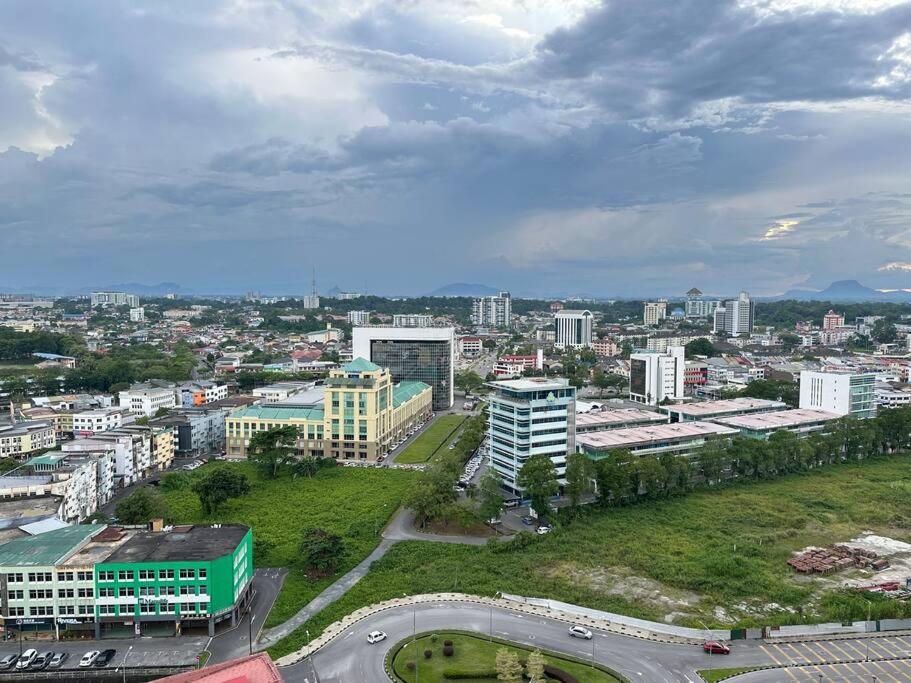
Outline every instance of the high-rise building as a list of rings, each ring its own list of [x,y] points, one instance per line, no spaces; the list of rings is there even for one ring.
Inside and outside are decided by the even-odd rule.
[[[453,327],[355,327],[353,331],[352,353],[355,358],[361,357],[389,370],[395,382],[424,382],[433,388],[433,410],[447,410],[453,403],[455,336]]]
[[[562,309],[555,314],[555,348],[586,348],[591,346],[593,337],[593,315],[589,310]]]
[[[365,325],[369,324],[371,315],[370,311],[349,311],[347,315],[348,321],[350,325]]]
[[[393,314],[393,327],[431,327],[433,324],[433,316],[425,314]]]
[[[742,291],[737,299],[727,300],[714,311],[714,333],[724,332],[733,337],[752,332],[754,319],[754,304],[747,292]]]
[[[799,408],[804,409],[820,410],[858,418],[874,417],[876,413],[875,387],[876,379],[875,373],[859,374],[844,372],[830,372],[802,371],[800,375],[800,391]]]
[[[838,328],[844,327],[845,321],[844,315],[837,313],[833,310],[829,310],[828,313],[823,316],[823,321],[822,330],[832,330]]]
[[[655,302],[645,302],[643,316],[644,324],[648,326],[657,326],[660,322],[666,318],[667,300],[659,300]]]
[[[666,400],[683,399],[685,391],[685,349],[680,346],[668,347],[667,353],[647,352],[640,351],[630,355],[630,400],[650,405],[657,405]]]
[[[483,327],[506,328],[511,327],[511,297],[509,292],[501,291],[495,296],[482,297],[474,299],[473,304],[472,321],[476,326]]]
[[[712,318],[716,310],[719,306],[721,302],[716,300],[709,300],[702,298],[702,292],[696,288],[693,288],[687,292],[687,298],[685,306],[685,318]]]
[[[575,388],[564,378],[532,377],[491,382],[487,384],[494,392],[489,401],[489,463],[501,478],[504,487],[521,495],[521,490],[516,481],[519,471],[531,456],[541,454],[548,456],[555,465],[560,482],[565,484],[566,457],[575,451],[575,424],[576,408]]]
[[[91,295],[91,307],[102,306],[128,306],[131,308],[138,308],[140,304],[139,297],[133,294],[122,292],[93,292]]]

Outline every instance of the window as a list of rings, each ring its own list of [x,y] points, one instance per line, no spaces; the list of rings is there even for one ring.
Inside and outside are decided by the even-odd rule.
[[[133,587],[119,587],[119,593],[120,597],[131,597],[135,596],[135,591]]]
[[[207,572],[206,568],[199,568],[197,573],[199,579],[205,579],[207,576]]]
[[[111,615],[115,614],[115,610],[113,605],[99,605],[99,614],[104,615]]]
[[[34,606],[30,607],[31,616],[49,616],[53,615],[53,607],[49,606]]]
[[[30,582],[50,582],[53,578],[51,572],[38,572],[36,573],[29,573],[28,577]]]
[[[13,617],[18,616],[24,616],[25,612],[24,607],[8,607],[8,615]]]
[[[63,582],[70,582],[74,580],[74,572],[69,571],[67,572],[58,572],[58,581]]]
[[[64,589],[58,589],[58,598],[71,598],[75,597],[75,593],[74,589],[70,588]]]
[[[159,590],[159,595],[164,596],[172,596],[176,595],[174,586],[162,586]]]
[[[98,571],[98,581],[114,581],[114,571]]]
[[[7,583],[18,583],[23,582],[23,573],[12,573],[7,575]]]
[[[159,570],[159,580],[174,580],[174,569],[169,569],[167,570]]]
[[[140,614],[156,614],[156,605],[151,603],[140,604]]]
[[[189,585],[181,585],[179,591],[180,589],[180,595],[194,595],[193,586]]]
[[[83,615],[89,615],[94,614],[94,605],[78,605],[78,614]]]
[[[8,600],[19,600],[23,599],[24,595],[24,590],[9,590],[8,593]]]
[[[154,580],[155,578],[154,574],[154,570],[139,570],[138,575],[140,581],[145,581]]]
[[[53,591],[49,589],[41,589],[37,590],[29,590],[29,599],[33,600],[40,599],[49,599],[53,597]]]
[[[93,580],[92,572],[81,571],[77,573],[77,581],[89,581]]]
[[[64,605],[58,607],[58,613],[62,615],[75,615],[75,605]]]
[[[114,588],[98,588],[98,597],[114,597]]]
[[[131,570],[120,570],[118,573],[118,581],[132,581],[134,578],[134,572]]]
[[[207,585],[205,584],[199,584],[197,594],[200,595],[206,595],[207,593]]]
[[[156,596],[155,588],[150,586],[144,586],[139,588],[139,596]]]
[[[179,569],[179,578],[182,580],[191,579],[195,579],[195,571],[192,569]]]
[[[94,588],[78,588],[78,597],[83,598],[90,598],[94,597]]]

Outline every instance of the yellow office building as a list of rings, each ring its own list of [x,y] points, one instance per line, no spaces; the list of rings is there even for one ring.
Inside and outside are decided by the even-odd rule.
[[[226,417],[227,458],[232,459],[245,459],[250,439],[258,432],[278,427],[293,426],[299,429],[298,455],[328,457],[340,460],[374,461],[388,452],[392,445],[416,425],[430,416],[432,409],[432,391],[430,386],[422,382],[402,382],[394,385],[390,372],[360,357],[342,367],[331,371],[327,379],[322,400],[307,404],[279,403],[245,406]]]

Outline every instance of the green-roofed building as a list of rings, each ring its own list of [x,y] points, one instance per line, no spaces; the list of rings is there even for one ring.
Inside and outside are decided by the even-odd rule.
[[[295,426],[301,434],[297,444],[297,455],[371,462],[383,459],[392,447],[411,430],[430,416],[432,409],[432,388],[423,382],[403,382],[395,385],[388,370],[360,357],[331,372],[326,380],[323,401],[314,405],[297,405],[285,403],[246,406],[234,412],[226,418],[227,457],[231,459],[246,459],[250,439],[258,432],[278,427]]]

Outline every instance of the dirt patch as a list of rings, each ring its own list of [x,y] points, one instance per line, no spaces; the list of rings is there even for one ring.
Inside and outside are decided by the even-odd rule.
[[[540,571],[549,578],[556,579],[606,594],[620,596],[634,602],[640,602],[666,612],[665,621],[671,621],[676,618],[690,615],[702,598],[698,594],[665,586],[658,581],[631,574],[626,568],[615,568],[598,567],[592,568],[582,567],[575,562],[566,561]]]
[[[890,564],[887,569],[880,571],[854,568],[842,573],[825,576],[818,575],[795,575],[795,580],[802,583],[810,581],[826,589],[854,588],[895,581],[904,583],[905,579],[911,577],[911,543],[866,531],[853,539],[840,545],[874,551],[879,557],[888,559]]]

